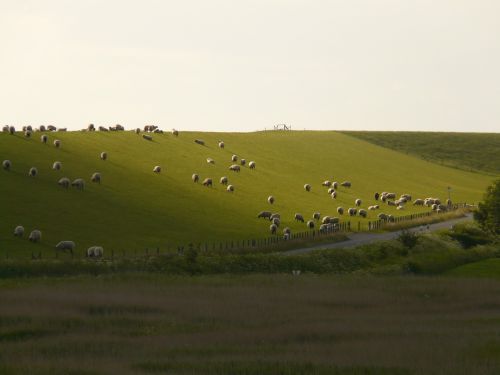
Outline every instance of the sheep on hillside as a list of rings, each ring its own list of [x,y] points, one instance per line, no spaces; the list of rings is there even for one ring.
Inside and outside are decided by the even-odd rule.
[[[8,133],[9,131],[9,127],[8,125],[4,125],[2,129],[3,132]]]
[[[341,183],[341,186],[350,188],[352,186],[351,182],[347,181],[345,181]]]
[[[215,164],[215,163],[214,159],[210,158],[207,158],[206,160],[208,164]]]
[[[335,193],[335,189],[332,187],[330,187],[327,191],[327,193],[331,195],[334,191]]]
[[[219,148],[223,148],[222,149],[226,146],[225,145],[223,141],[219,141],[218,144]]]
[[[196,183],[199,181],[199,175],[197,174],[193,174],[192,176],[192,180],[195,184]]]
[[[87,131],[95,131],[95,128],[94,124],[91,123],[91,125],[90,123],[87,127]]]
[[[153,139],[153,137],[149,135],[145,134],[142,135],[143,139],[150,141],[154,140]]]
[[[141,130],[140,128],[136,128],[135,131],[136,134],[140,134]]]
[[[70,181],[69,178],[65,177],[64,177],[60,179],[59,178],[58,185],[59,185],[67,189],[68,189],[70,185]]]
[[[205,178],[202,184],[203,184],[203,185],[208,187],[208,186],[212,187],[212,179],[210,178]]]
[[[14,126],[10,126],[9,129],[9,131],[10,135],[14,135],[15,133],[15,128]]]
[[[422,199],[416,199],[413,201],[413,205],[422,206],[424,205],[424,200]]]
[[[309,229],[314,229],[315,225],[314,221],[310,220],[306,222],[306,224]]]
[[[85,183],[83,179],[80,178],[76,178],[71,184],[71,186],[75,187],[78,190],[84,190]]]
[[[234,164],[230,166],[229,169],[229,170],[237,172],[240,172],[240,167],[241,166],[237,165]]]
[[[276,217],[270,219],[272,223],[279,227],[280,225],[280,218]]]
[[[368,217],[367,216],[367,211],[363,209],[359,209],[358,214],[364,218]]]
[[[236,155],[232,155],[231,160],[232,162],[236,162],[238,160],[238,156]]]
[[[41,132],[45,132],[46,131],[46,127],[44,125],[40,125],[39,130]]]
[[[246,164],[246,159],[242,159],[244,158],[240,159],[240,164],[241,166],[245,166]]]
[[[276,199],[272,196],[269,196],[267,199],[267,200],[269,204],[273,204],[275,200]]]
[[[226,176],[224,176],[220,178],[220,184],[225,185],[229,184],[228,183],[228,177]]]
[[[205,142],[203,140],[199,139],[195,139],[194,142],[200,145],[205,145]]]
[[[309,184],[305,184],[304,187],[304,188],[308,193],[311,189],[311,185]]]
[[[41,240],[42,234],[40,230],[34,229],[30,234],[28,238],[30,242],[35,242],[35,243]]]
[[[272,214],[270,211],[261,211],[257,216],[257,218],[271,218]]]
[[[361,198],[360,200],[359,198],[355,200],[355,205],[359,207],[362,203]]]
[[[378,200],[380,195],[377,191],[374,195],[375,200]]]
[[[103,126],[100,126],[98,127],[99,131],[106,132],[110,131],[107,129],[109,128],[107,128]]]
[[[269,219],[272,220],[276,218],[280,219],[281,217],[282,216],[278,213],[274,213],[270,215]]]
[[[61,141],[57,139],[53,141],[53,143],[56,148],[60,148],[61,144]]]
[[[313,214],[313,219],[318,220],[319,220],[321,216],[320,212],[316,212],[314,213]]]
[[[60,170],[62,166],[62,163],[59,161],[55,161],[53,164],[52,169],[56,170]]]
[[[91,182],[98,183],[100,184],[101,182],[101,174],[98,172],[96,172],[92,174],[91,178]]]
[[[24,132],[26,138],[30,138],[32,134],[32,131],[28,130],[26,130],[25,133]]]
[[[334,199],[336,199],[337,195],[337,192],[335,191],[334,190],[331,194],[331,198]]]
[[[337,207],[337,212],[339,215],[343,215],[344,211],[343,207]]]
[[[271,233],[272,234],[276,234],[277,230],[278,227],[274,224],[271,224],[269,228]]]
[[[156,166],[153,168],[153,172],[158,174],[159,173],[161,172],[161,167],[157,165],[158,166]]]
[[[69,241],[65,240],[67,241],[60,241],[55,247],[56,250],[61,251],[69,251],[72,255],[76,246],[74,242],[73,241]]]
[[[339,182],[332,182],[331,188],[332,186],[333,189],[337,189],[339,184],[337,183]]]
[[[3,169],[4,169],[8,171],[11,169],[12,164],[10,160],[3,160],[2,165]]]
[[[234,186],[232,185],[228,185],[226,189],[227,192],[234,192]]]
[[[355,216],[357,212],[357,209],[355,208],[349,208],[348,211],[349,216]]]
[[[57,128],[55,126],[51,125],[47,125],[47,131],[51,131],[52,132],[57,130]]]
[[[177,137],[179,135],[179,131],[175,129],[172,129],[172,134]]]
[[[303,215],[299,213],[295,213],[294,218],[297,221],[304,222],[304,220]]]
[[[107,160],[107,152],[103,152],[105,151],[101,152],[100,157],[101,160]]]
[[[38,171],[36,167],[31,167],[28,174],[31,177],[36,177],[38,173]]]
[[[24,227],[19,225],[15,227],[14,232],[14,236],[17,237],[22,237],[24,234]]]
[[[329,216],[324,216],[322,219],[322,224],[329,224],[331,219],[331,217]]]
[[[103,255],[104,251],[102,246],[92,246],[88,248],[86,252],[86,257],[93,258],[101,258]]]
[[[322,186],[329,187],[331,186],[331,182],[328,180],[322,182]]]
[[[256,165],[255,161],[250,161],[249,164],[249,168],[251,169],[255,169]]]
[[[48,140],[48,136],[44,134],[40,137],[42,143],[46,144]]]

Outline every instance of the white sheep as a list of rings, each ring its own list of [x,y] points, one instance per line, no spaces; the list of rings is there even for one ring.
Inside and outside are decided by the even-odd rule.
[[[71,186],[75,187],[79,190],[84,190],[84,186],[85,184],[83,179],[79,178],[76,178],[71,184]]]
[[[46,144],[48,140],[48,136],[44,134],[40,137],[42,143]]]
[[[313,219],[318,220],[319,220],[321,216],[320,212],[314,212],[313,215]]]
[[[234,164],[230,166],[229,169],[229,170],[237,172],[240,172],[240,168],[241,169],[239,165]]]
[[[53,143],[56,148],[60,148],[61,146],[61,141],[59,139],[55,139]]]
[[[36,167],[31,167],[28,174],[31,177],[36,177],[38,173],[38,171]]]
[[[34,229],[30,234],[28,238],[30,242],[35,242],[35,243],[41,240],[42,234],[40,230]]]
[[[227,176],[224,176],[220,178],[220,184],[225,185],[229,184],[228,183],[228,179]]]
[[[305,183],[304,188],[307,192],[310,192],[311,188],[311,185],[310,184],[306,184]]]
[[[73,241],[63,240],[65,241],[60,241],[55,247],[56,250],[61,251],[68,251],[72,254],[76,246],[74,242]]]
[[[331,198],[334,199],[336,199],[337,195],[337,192],[335,191],[334,190],[331,194]]]
[[[65,187],[66,189],[70,186],[70,182],[69,178],[65,177],[61,178],[58,182],[59,185]]]
[[[275,200],[275,199],[272,195],[268,197],[267,200],[269,204],[273,204]]]
[[[196,183],[199,181],[199,175],[197,174],[193,174],[192,176],[192,180],[195,184]]]
[[[331,181],[327,180],[326,180],[322,182],[322,186],[329,187],[331,186]]]
[[[91,182],[98,183],[100,184],[101,182],[101,174],[98,172],[96,172],[92,174],[91,178]]]
[[[232,162],[236,162],[238,160],[238,156],[236,155],[232,155],[231,160]]]
[[[24,227],[20,225],[19,225],[15,227],[14,232],[14,236],[18,237],[22,237],[24,234]]]
[[[2,164],[3,168],[4,169],[8,171],[11,169],[12,164],[10,160],[3,160]]]
[[[179,131],[175,129],[172,129],[172,134],[177,137],[179,135]]]
[[[160,173],[161,171],[161,167],[157,165],[157,166],[154,167],[153,170],[154,173]]]
[[[215,163],[214,159],[210,158],[208,158],[206,159],[207,163],[211,164],[215,164]]]
[[[341,183],[341,186],[345,187],[349,187],[349,189],[352,185],[351,182],[347,181],[345,181]]]
[[[308,223],[306,224],[309,229],[314,229],[315,225],[314,221],[310,220],[306,222]]]
[[[272,234],[276,234],[278,226],[273,223],[274,224],[271,224],[269,228],[271,233]]]
[[[256,165],[255,161],[250,161],[249,164],[249,168],[251,169],[255,169]]]
[[[101,152],[100,157],[101,160],[107,160],[107,152],[103,152],[105,151]]]
[[[219,141],[218,144],[219,148],[223,149],[225,146],[224,142],[223,141]]]
[[[232,185],[228,185],[226,189],[228,192],[233,192],[234,190],[234,186]]]
[[[211,188],[213,183],[211,178],[205,178],[202,184],[203,184],[203,185],[208,187],[209,185]]]
[[[62,163],[59,161],[55,161],[53,164],[52,169],[56,170],[60,170],[62,166]]]
[[[362,201],[362,200],[358,198],[358,199],[355,200],[355,205],[359,207],[360,205],[361,207]]]

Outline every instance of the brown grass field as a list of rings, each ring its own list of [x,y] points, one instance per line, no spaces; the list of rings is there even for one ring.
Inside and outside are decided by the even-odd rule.
[[[0,282],[0,374],[351,374],[500,374],[500,280],[441,277],[356,277],[352,276],[276,275],[177,277],[134,274],[109,277],[82,277],[58,279],[11,279]]]

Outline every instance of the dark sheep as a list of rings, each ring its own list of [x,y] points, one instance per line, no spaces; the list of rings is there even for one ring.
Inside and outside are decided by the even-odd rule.
[[[101,160],[107,160],[107,152],[101,152],[100,157]]]
[[[345,181],[341,183],[341,186],[350,188],[352,186],[351,182],[347,181]]]
[[[337,212],[339,215],[343,215],[344,214],[344,210],[343,207],[337,207]]]
[[[205,145],[205,142],[204,141],[199,139],[196,139],[193,141],[197,144],[201,145]]]
[[[316,212],[314,213],[313,214],[313,219],[318,220],[319,220],[321,216],[320,212]]]
[[[229,170],[237,172],[240,172],[240,168],[241,169],[239,165],[236,165],[234,164],[230,166],[229,169]]]
[[[257,216],[257,218],[271,218],[272,214],[270,211],[261,211]]]
[[[228,178],[225,176],[224,176],[220,178],[220,184],[225,185],[229,184],[228,183]]]
[[[249,168],[251,169],[255,169],[256,165],[257,164],[253,161],[250,161],[249,164]]]
[[[9,171],[11,168],[12,164],[10,160],[4,160],[2,163],[2,165],[3,169]]]
[[[310,192],[311,188],[311,185],[310,184],[306,184],[305,183],[304,188],[307,192]]]
[[[42,143],[46,144],[48,140],[48,136],[44,134],[45,135],[40,136],[42,137],[40,138]]]
[[[295,213],[294,218],[296,221],[300,221],[300,222],[304,223],[304,220],[303,215],[299,213]]]
[[[199,175],[197,174],[193,174],[192,176],[192,180],[195,184],[196,183],[199,181]]]
[[[380,195],[377,191],[374,195],[375,200],[378,200],[380,196]]]
[[[154,140],[153,139],[152,136],[145,134],[142,135],[143,139],[150,141]]]
[[[310,220],[306,222],[306,224],[309,229],[314,229],[315,225],[314,221]]]
[[[205,178],[202,184],[203,184],[203,185],[208,187],[208,186],[212,187],[212,179],[210,178]]]
[[[247,165],[246,164],[246,159],[241,159],[240,161],[240,165],[243,166]]]

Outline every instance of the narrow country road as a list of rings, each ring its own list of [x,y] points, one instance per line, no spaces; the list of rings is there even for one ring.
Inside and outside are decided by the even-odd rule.
[[[348,240],[329,244],[327,243],[311,247],[295,249],[281,253],[285,255],[293,255],[302,254],[317,250],[326,249],[345,248],[349,248],[373,242],[390,240],[396,238],[401,234],[402,230],[392,232],[372,233],[368,232],[350,233]],[[473,220],[472,219],[472,214],[468,214],[464,217],[431,224],[429,224],[429,229],[425,226],[420,226],[409,228],[409,231],[426,233],[432,231],[447,228],[455,224]]]

